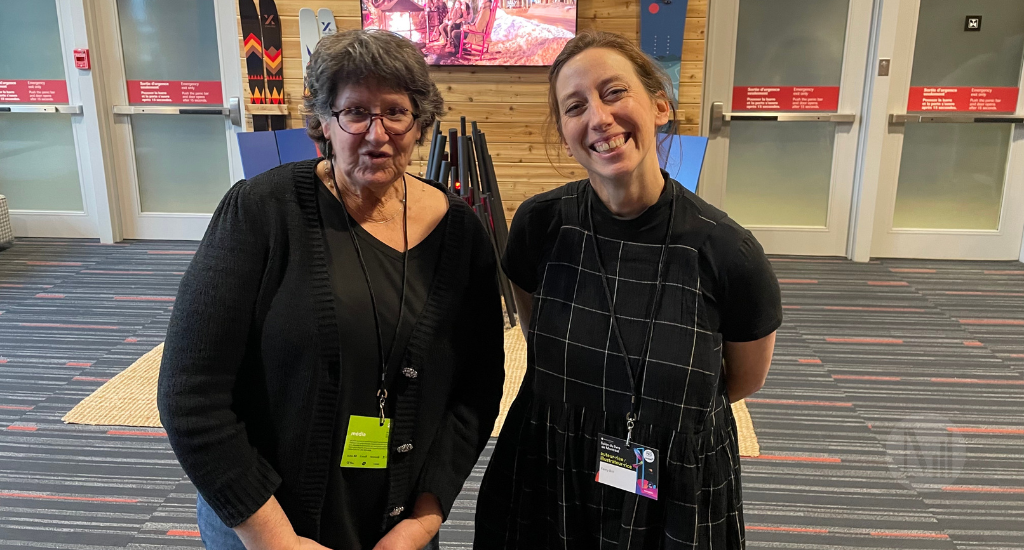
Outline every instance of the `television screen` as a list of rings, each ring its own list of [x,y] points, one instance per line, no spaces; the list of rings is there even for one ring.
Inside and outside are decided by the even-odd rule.
[[[362,0],[362,28],[387,30],[406,37],[421,47],[429,65],[547,66],[551,64],[567,42],[576,34],[576,0]]]

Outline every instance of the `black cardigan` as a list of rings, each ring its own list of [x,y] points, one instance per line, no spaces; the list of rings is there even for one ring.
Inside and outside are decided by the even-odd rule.
[[[218,206],[206,234],[181,283],[168,330],[160,373],[158,401],[161,419],[180,464],[203,497],[228,527],[238,526],[275,494],[299,536],[317,539],[327,483],[339,390],[340,366],[336,319],[316,191],[315,160],[287,164],[233,186]],[[395,405],[389,456],[388,512],[381,524],[388,529],[411,512],[417,495],[427,492],[438,496],[445,518],[489,437],[498,411],[504,377],[503,325],[493,249],[480,221],[462,200],[449,193],[449,220],[437,271],[421,316],[417,319],[396,378],[388,392]]]

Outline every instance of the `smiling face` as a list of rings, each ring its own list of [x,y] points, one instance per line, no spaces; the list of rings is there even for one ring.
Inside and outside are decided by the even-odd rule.
[[[352,135],[342,130],[336,117],[321,120],[325,137],[331,144],[335,169],[354,187],[384,188],[400,179],[408,166],[414,147],[421,134],[420,124],[416,123],[410,131],[401,135],[390,135],[385,132],[380,119],[374,119],[367,132],[359,135]],[[360,108],[373,113],[383,113],[395,108],[403,108],[415,113],[408,94],[389,90],[374,85],[354,84],[345,87],[339,91],[332,106],[333,111],[338,112],[347,109]]]
[[[568,155],[575,158],[588,172],[591,179],[611,183],[628,183],[635,175],[647,176],[649,172],[658,173],[657,140],[657,128],[667,123],[670,117],[671,109],[669,102],[662,96],[654,97],[644,88],[631,62],[618,52],[605,48],[591,48],[583,51],[565,63],[555,81],[555,92],[558,102],[562,142]]]

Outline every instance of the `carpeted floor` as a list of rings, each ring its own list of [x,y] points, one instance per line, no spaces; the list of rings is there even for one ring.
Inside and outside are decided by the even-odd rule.
[[[837,259],[773,258],[782,285],[787,316],[768,383],[748,404],[760,441],[762,456],[743,461],[748,548],[879,549],[1024,549],[1024,265],[1014,262],[944,262],[889,260],[860,265]],[[75,241],[26,239],[0,256],[0,546],[95,549],[151,546],[199,547],[194,514],[194,491],[174,459],[162,431],[65,425],[59,419],[82,399],[162,341],[176,286],[196,244],[141,241],[107,246]],[[474,500],[489,452],[488,447],[442,533],[442,547],[453,549],[471,546]]]

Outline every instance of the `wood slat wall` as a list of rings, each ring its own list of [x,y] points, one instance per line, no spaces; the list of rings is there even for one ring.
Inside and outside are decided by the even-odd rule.
[[[461,115],[476,121],[486,134],[509,221],[521,202],[533,195],[556,187],[568,181],[585,177],[585,170],[555,148],[546,146],[544,121],[547,114],[546,101],[548,87],[545,67],[441,67],[430,70],[445,99],[448,114],[442,121],[442,129],[456,125]],[[360,28],[360,0],[277,0],[283,35],[285,94],[290,113],[289,128],[303,128],[304,120],[301,114],[302,72],[298,27],[298,10],[304,7],[333,9],[339,30]],[[704,43],[708,0],[689,0],[682,57],[679,116],[681,134],[698,134],[704,58]],[[578,25],[580,30],[588,29],[610,31],[638,40],[639,28],[639,2],[635,0],[578,0]],[[417,173],[425,166],[428,149],[426,145],[416,151],[410,171]],[[244,79],[246,73],[244,59],[240,59],[239,68]],[[240,20],[238,26],[241,41]]]

